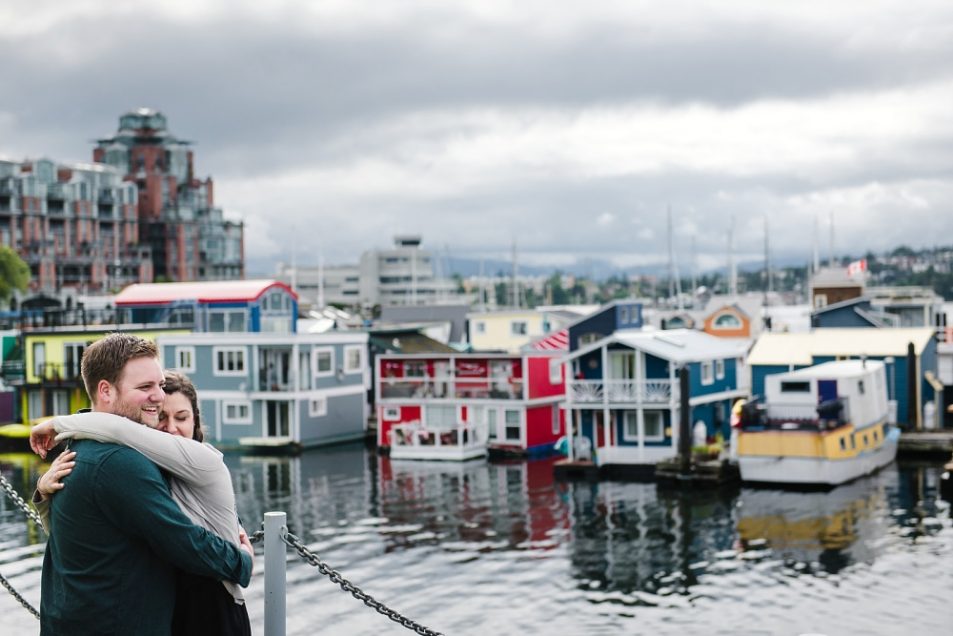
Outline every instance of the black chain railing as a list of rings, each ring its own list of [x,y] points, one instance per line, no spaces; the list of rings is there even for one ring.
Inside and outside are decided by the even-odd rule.
[[[0,473],[0,487],[29,518],[36,522],[38,526],[42,528],[42,521],[38,513],[34,510],[22,499],[9,482]],[[0,584],[26,609],[38,619],[40,618],[39,612],[15,590],[6,578],[0,575]]]
[[[15,490],[0,473],[0,486],[19,508],[24,511],[29,518],[33,520],[36,524],[42,528],[42,521],[38,513],[26,503]]]
[[[387,607],[348,581],[339,573],[321,561],[319,557],[308,549],[295,535],[283,528],[281,539],[311,565],[315,567],[323,574],[351,595],[379,613],[389,618],[393,621],[424,636],[442,636],[440,632],[432,630],[414,621]]]
[[[0,574],[0,585],[7,589],[10,594],[26,609],[38,619],[40,618],[39,612],[15,590],[11,584]]]

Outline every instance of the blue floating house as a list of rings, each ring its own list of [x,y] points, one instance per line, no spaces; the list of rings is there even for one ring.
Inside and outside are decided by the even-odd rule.
[[[748,358],[753,395],[764,395],[765,376],[790,371],[834,360],[860,359],[883,360],[886,366],[888,396],[893,420],[905,428],[918,428],[922,425],[923,407],[928,401],[936,400],[935,404],[942,404],[942,390],[936,388],[938,371],[936,330],[929,327],[907,328],[893,328],[845,327],[819,328],[803,333],[764,333],[755,343]],[[833,306],[845,321],[849,313],[863,305],[842,304],[840,308]],[[829,319],[836,314],[828,314]]]
[[[202,419],[210,442],[220,448],[235,448],[260,451],[304,448],[360,439],[365,436],[368,411],[367,399],[371,381],[368,359],[368,334],[363,332],[337,332],[324,334],[198,333],[159,337],[160,359],[164,367],[181,371],[192,378],[198,391]]]
[[[749,396],[744,358],[750,341],[744,339],[719,338],[690,328],[659,331],[620,330],[571,352],[566,358],[568,380],[565,407],[574,431],[574,447],[578,446],[579,436],[585,436],[599,466],[654,466],[658,461],[676,454],[680,405],[678,373],[682,366],[689,368],[691,420],[692,424],[702,421],[710,438],[721,432],[725,439],[729,438],[730,408],[735,399]]]

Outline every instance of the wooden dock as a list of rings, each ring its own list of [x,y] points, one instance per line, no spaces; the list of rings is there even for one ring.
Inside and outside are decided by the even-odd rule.
[[[949,457],[953,452],[953,430],[949,429],[927,431],[905,431],[901,433],[898,448],[898,454],[902,456],[941,456]]]
[[[703,486],[718,486],[730,484],[740,481],[740,473],[737,464],[724,459],[692,461],[687,475],[682,473],[680,460],[676,456],[662,461],[656,465],[655,476],[659,482],[680,483]]]

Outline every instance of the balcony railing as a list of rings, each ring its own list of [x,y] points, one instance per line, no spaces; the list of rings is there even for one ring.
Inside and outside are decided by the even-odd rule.
[[[652,404],[669,403],[673,396],[673,389],[671,380],[574,380],[569,383],[569,389],[570,401],[578,403],[647,403]]]
[[[425,377],[381,378],[381,398],[388,399],[414,398],[463,399],[467,398],[484,399],[517,400],[522,398],[523,382],[522,378],[463,378],[448,376],[444,377]]]
[[[80,380],[81,376],[79,364],[70,365],[61,363],[42,363],[35,365],[33,369],[34,375],[39,381],[58,382],[71,382]]]
[[[424,428],[419,421],[393,426],[390,431],[390,439],[391,447],[395,449],[407,448],[458,449],[484,446],[487,441],[487,432],[485,423],[459,423],[451,427],[440,427]]]
[[[24,364],[22,360],[4,360],[0,366],[0,374],[5,379],[9,381],[16,381],[24,379]]]

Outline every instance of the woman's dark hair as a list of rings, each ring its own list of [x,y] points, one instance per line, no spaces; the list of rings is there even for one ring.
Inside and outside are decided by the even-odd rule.
[[[202,427],[196,389],[190,379],[186,376],[180,373],[172,371],[165,371],[163,390],[168,395],[179,393],[183,394],[190,402],[193,413],[194,423],[193,439],[200,442],[204,442],[204,432]]]

